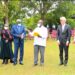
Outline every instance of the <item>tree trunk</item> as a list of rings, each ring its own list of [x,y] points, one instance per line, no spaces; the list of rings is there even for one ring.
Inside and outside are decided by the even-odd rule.
[[[3,18],[4,24],[7,24],[8,26],[8,17],[6,16]]]
[[[5,14],[3,19],[4,23],[5,24],[9,25],[8,18],[8,0],[5,0],[4,3],[4,10]]]

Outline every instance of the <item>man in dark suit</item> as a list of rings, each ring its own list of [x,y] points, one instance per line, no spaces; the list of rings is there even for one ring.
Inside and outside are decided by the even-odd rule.
[[[60,65],[63,65],[63,63],[65,67],[66,66],[68,62],[68,50],[70,42],[71,32],[70,26],[67,24],[66,23],[66,18],[64,17],[60,17],[60,26],[58,26],[57,33],[57,40],[59,47],[60,55],[59,53],[60,59]],[[65,57],[63,59],[63,50],[65,53]],[[63,62],[63,60],[64,60],[64,61]]]
[[[20,49],[20,55],[19,64],[23,65],[23,61],[24,47],[24,40],[26,33],[24,26],[21,24],[21,20],[19,19],[17,19],[17,24],[15,26],[14,24],[11,30],[12,36],[13,34],[14,42],[14,65],[18,64],[17,63],[18,51],[19,47]]]

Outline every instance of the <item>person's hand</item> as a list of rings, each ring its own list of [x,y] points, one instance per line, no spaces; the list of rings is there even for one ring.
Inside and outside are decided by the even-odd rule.
[[[24,37],[24,33],[21,34],[21,39],[25,38]]]
[[[75,45],[75,36],[73,42]]]
[[[8,37],[11,39],[13,39],[13,37],[11,36]]]
[[[75,40],[73,42],[75,45]]]
[[[69,41],[67,41],[66,44],[66,46],[69,46]]]
[[[39,34],[38,37],[42,38]]]
[[[60,45],[60,41],[58,39],[57,41],[58,45]]]
[[[8,40],[5,40],[6,43],[8,43]]]
[[[27,32],[30,33],[30,30],[27,29]]]

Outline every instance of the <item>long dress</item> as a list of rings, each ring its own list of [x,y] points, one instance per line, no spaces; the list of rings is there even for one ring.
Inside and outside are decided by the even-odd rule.
[[[2,30],[1,35],[1,45],[0,58],[3,59],[13,59],[13,55],[12,46],[12,37],[9,30]],[[8,40],[8,42],[5,41]]]

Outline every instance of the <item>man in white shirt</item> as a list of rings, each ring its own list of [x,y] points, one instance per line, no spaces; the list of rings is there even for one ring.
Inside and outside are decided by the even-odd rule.
[[[65,67],[66,66],[68,62],[68,50],[70,42],[71,32],[70,26],[66,24],[66,18],[64,17],[60,17],[60,25],[58,26],[57,33],[57,41],[58,39],[57,43],[58,42],[60,54],[59,53],[60,57],[60,65],[63,65],[63,63]],[[65,58],[63,58],[63,49],[65,53]],[[63,60],[64,60],[64,61],[63,62]]]
[[[37,26],[31,34],[33,37],[34,35],[34,66],[38,65],[38,54],[40,51],[40,56],[41,56],[40,60],[40,64],[41,66],[44,65],[44,54],[46,45],[46,41],[48,36],[48,31],[46,27],[44,27],[43,22],[43,20],[39,20]]]

